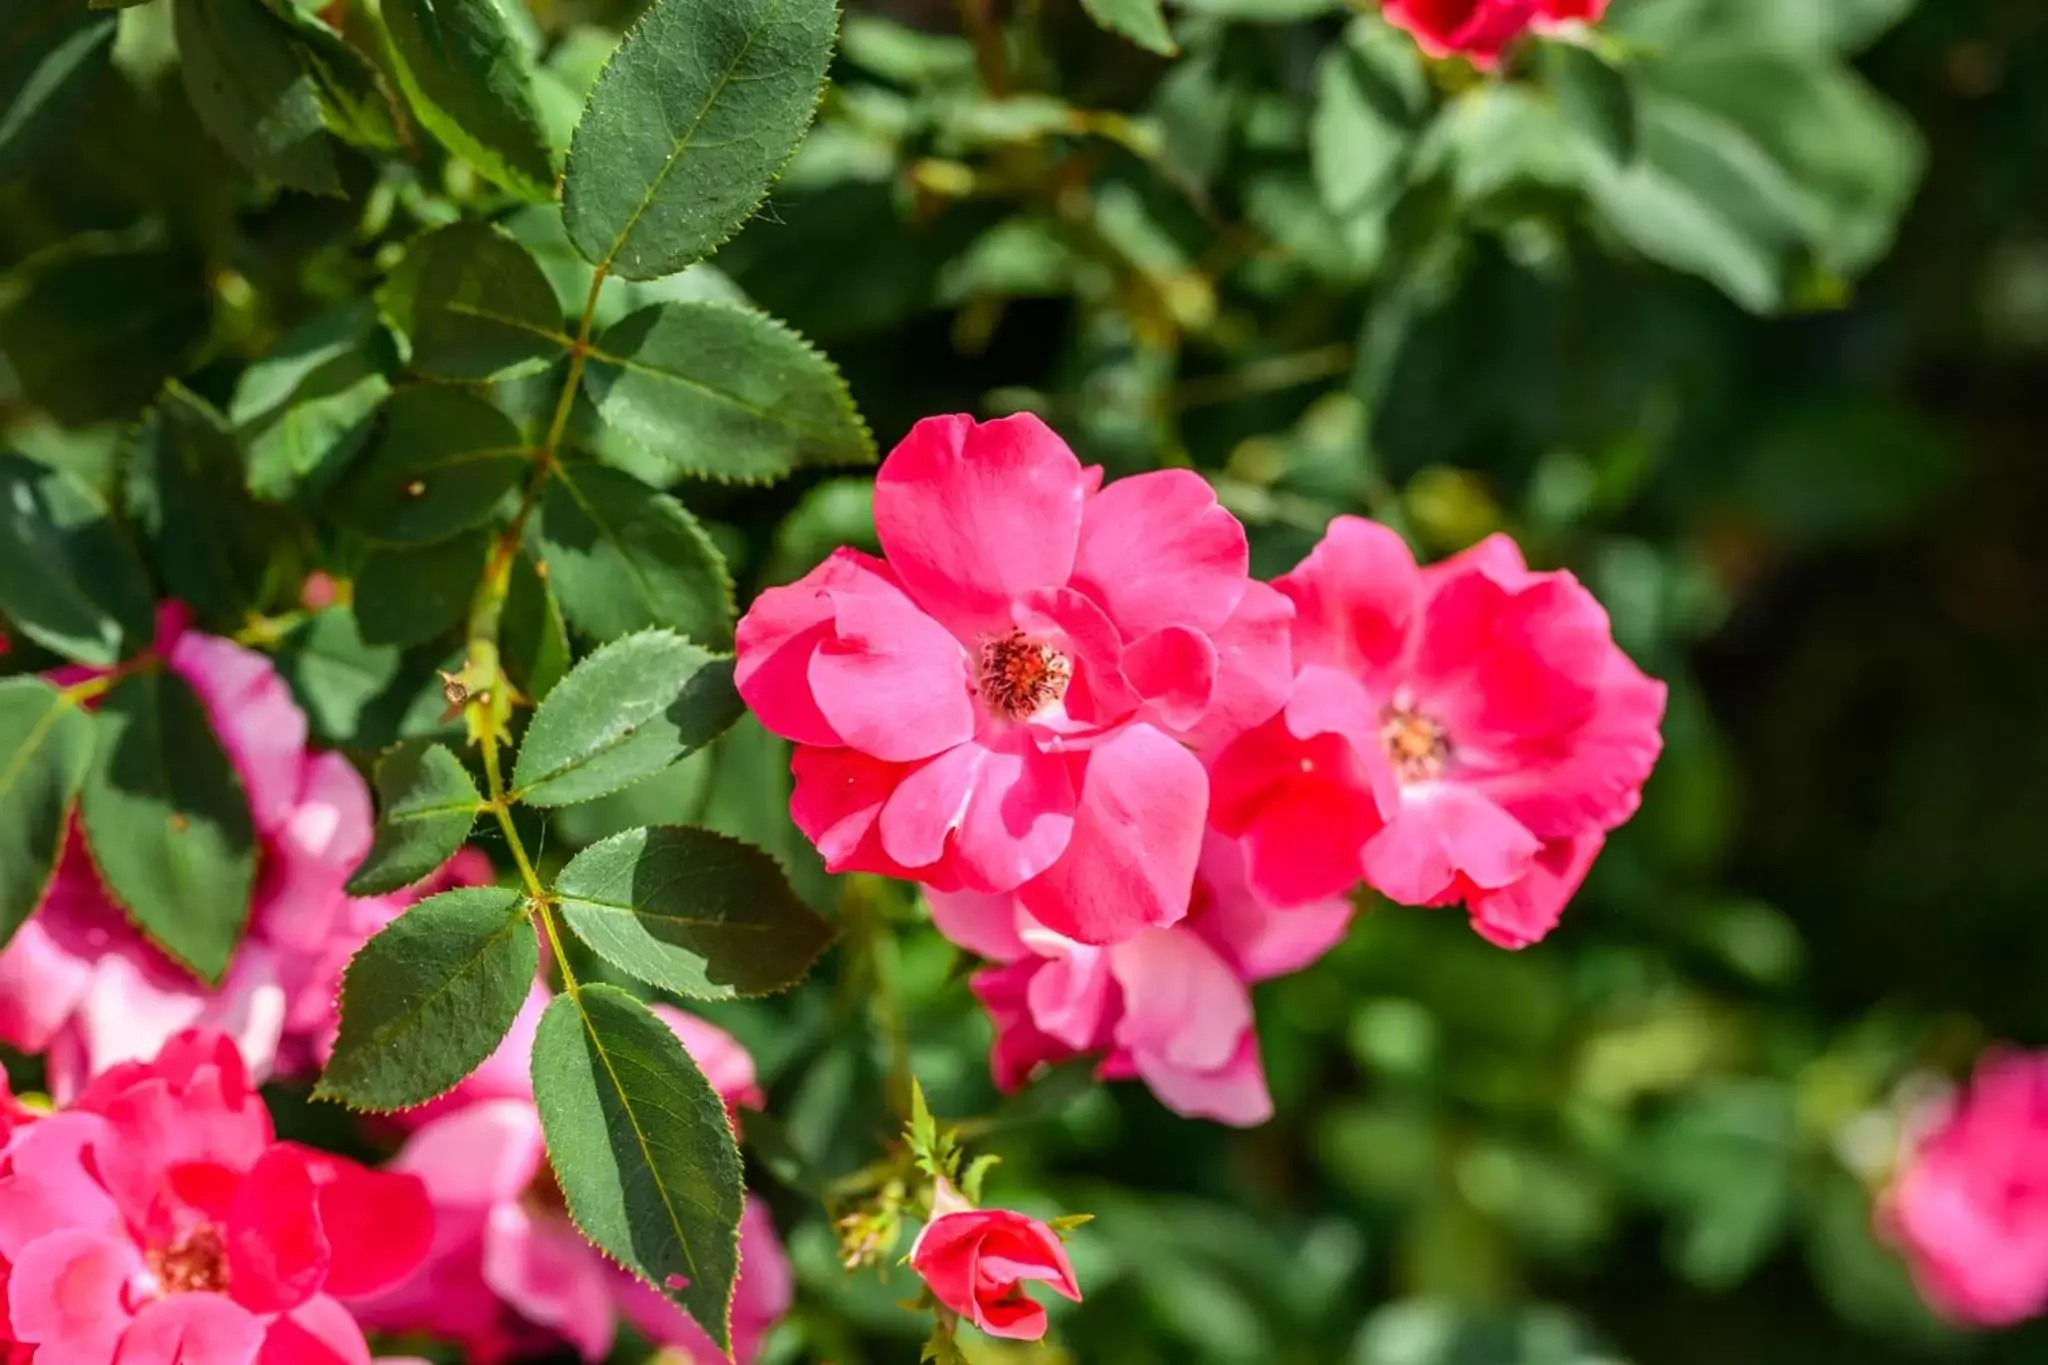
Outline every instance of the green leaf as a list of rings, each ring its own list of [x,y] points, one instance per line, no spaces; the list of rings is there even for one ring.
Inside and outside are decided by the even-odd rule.
[[[1634,159],[1640,140],[1635,94],[1628,73],[1613,66],[1588,47],[1576,43],[1560,42],[1546,44],[1542,55],[1547,77],[1565,122],[1585,145],[1615,163],[1624,165]]]
[[[567,672],[572,660],[564,615],[548,576],[543,578],[530,554],[522,552],[514,560],[500,624],[500,647],[503,666],[517,688],[534,704],[542,701]]]
[[[411,367],[424,375],[459,380],[496,380],[541,369],[564,354],[571,339],[562,333],[563,314],[552,288],[531,255],[498,226],[466,220],[429,232],[412,243],[378,297],[393,325],[412,340]]]
[[[602,1251],[685,1308],[722,1350],[728,1346],[730,1302],[738,1263],[738,1227],[744,1196],[739,1156],[725,1107],[671,1029],[625,992],[607,985],[591,985],[552,1001],[539,1024],[533,1052],[533,1087],[551,1160],[571,1218]]]
[[[88,715],[39,678],[0,679],[0,949],[5,945],[42,900],[63,847],[73,803],[91,760],[95,735]]]
[[[279,537],[278,513],[255,502],[246,489],[242,458],[225,418],[188,390],[174,383],[139,426],[129,474],[130,504],[147,535],[166,592],[191,604],[208,621],[232,629],[259,603]]]
[[[1317,189],[1326,207],[1342,221],[1383,214],[1398,189],[1411,144],[1428,100],[1428,84],[1412,41],[1382,22],[1360,18],[1347,30],[1346,43],[1329,48],[1318,67],[1316,96],[1308,134]]]
[[[442,745],[410,743],[398,746],[380,757],[374,775],[379,807],[373,845],[346,885],[350,896],[382,895],[413,884],[434,873],[460,849],[484,803],[471,777],[457,757]]]
[[[411,151],[409,137],[401,134],[396,103],[378,70],[352,45],[314,13],[292,0],[263,0],[272,14],[284,20],[292,31],[294,51],[307,74],[324,127],[344,141],[376,152]]]
[[[531,58],[498,0],[386,0],[381,9],[399,82],[419,119],[439,139],[491,181],[525,198],[544,201],[554,196],[554,168],[534,97]]]
[[[97,750],[80,799],[80,816],[93,859],[107,890],[154,943],[206,980],[216,983],[225,973],[248,917],[255,882],[256,842],[246,797],[200,701],[182,677],[152,670],[127,678],[108,692],[96,716]]]
[[[339,1032],[333,1052],[313,1094],[357,1109],[390,1112],[422,1104],[452,1089],[492,1053],[510,1029],[535,980],[539,947],[519,891],[485,886],[448,891],[419,902],[376,934],[350,961],[342,982]]]
[[[1126,38],[1141,47],[1163,56],[1176,56],[1179,50],[1166,23],[1160,0],[1082,0],[1083,7],[1097,25]]]
[[[0,453],[0,607],[21,631],[44,646],[78,662],[106,667],[142,650],[154,634],[155,596],[136,551],[116,526],[100,496],[72,474],[40,465],[19,454]]]
[[[573,137],[564,178],[564,218],[570,237],[585,258],[624,279],[652,279],[677,272],[728,239],[754,211],[805,132],[819,99],[837,28],[834,0],[657,0],[632,26],[598,77]]]
[[[549,583],[570,623],[601,641],[644,629],[666,626],[701,644],[716,648],[730,647],[734,612],[732,585],[724,561],[703,528],[674,497],[654,490],[625,474],[591,462],[561,467],[545,491],[537,534],[549,571]]]
[[[723,480],[758,482],[782,477],[800,466],[872,463],[875,446],[837,369],[797,334],[765,314],[719,303],[671,303],[640,309],[605,331],[595,343],[584,372],[584,383],[602,419],[682,473]]]
[[[246,368],[237,382],[228,411],[246,454],[248,488],[259,497],[278,501],[302,495],[310,501],[325,492],[372,434],[372,419],[392,390],[388,376],[397,363],[394,345],[368,300],[360,299],[316,315],[288,333],[263,357]]]
[[[664,630],[627,636],[596,651],[569,673],[536,711],[519,752],[513,781],[517,798],[542,807],[568,805],[602,796],[664,769],[723,733],[744,710],[732,683],[732,665]]]
[[[423,544],[443,540],[479,523],[532,471],[531,451],[510,419],[487,401],[461,389],[424,386],[399,391],[386,403],[380,427],[368,451],[336,492],[334,514],[374,539],[397,544]]]
[[[693,999],[720,1000],[782,991],[799,982],[832,938],[831,928],[795,896],[779,866],[764,852],[735,839],[698,828],[677,826],[625,831],[581,851],[560,873],[555,886],[566,923],[600,956],[641,981]]]
[[[355,743],[365,708],[386,692],[400,674],[400,650],[393,645],[371,645],[363,640],[353,610],[335,605],[311,616],[285,637],[276,657],[278,670],[288,681],[295,697],[308,716],[314,733],[332,743]]]
[[[0,33],[8,36],[0,46],[0,181],[24,171],[97,88],[109,66],[116,29],[115,16],[91,12],[67,0],[0,0]]]
[[[479,529],[427,546],[378,548],[369,553],[355,579],[355,615],[363,640],[372,645],[411,645],[429,640],[461,622],[478,587],[492,540],[487,530]]]
[[[341,193],[334,143],[329,137],[321,90],[291,23],[256,0],[175,0],[177,47],[186,91],[206,130],[253,173],[285,184],[319,193]]]

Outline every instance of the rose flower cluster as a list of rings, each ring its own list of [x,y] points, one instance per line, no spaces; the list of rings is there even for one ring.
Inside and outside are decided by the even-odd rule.
[[[972,983],[997,1025],[995,1079],[1013,1088],[1042,1063],[1097,1055],[1105,1078],[1139,1077],[1179,1112],[1250,1125],[1270,1114],[1248,985],[1311,963],[1343,935],[1361,883],[1405,905],[1464,904],[1477,931],[1507,948],[1532,944],[1553,928],[1611,831],[1631,815],[1658,753],[1665,692],[1618,649],[1601,606],[1569,573],[1529,570],[1511,541],[1497,536],[1444,563],[1422,568],[1390,529],[1341,517],[1300,567],[1269,584],[1249,577],[1246,532],[1195,472],[1169,469],[1107,483],[1034,416],[984,423],[953,415],[921,421],[881,465],[874,502],[882,559],[842,548],[798,582],[763,592],[738,627],[736,682],[761,722],[794,743],[792,816],[834,870],[878,873],[924,884],[941,931],[992,963]]]
[[[1609,0],[1384,0],[1383,11],[1386,20],[1410,33],[1425,52],[1436,59],[1460,55],[1482,70],[1497,69],[1506,50],[1527,32],[1555,33],[1573,26],[1595,24],[1604,16]]]

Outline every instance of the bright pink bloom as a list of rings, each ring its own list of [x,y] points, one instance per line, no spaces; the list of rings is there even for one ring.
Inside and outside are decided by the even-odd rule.
[[[1010,1210],[973,1208],[942,1179],[935,1189],[933,1215],[913,1244],[909,1262],[940,1302],[992,1337],[1031,1341],[1042,1338],[1048,1325],[1045,1309],[1025,1293],[1026,1284],[1041,1283],[1073,1302],[1082,1298],[1071,1264],[1056,1232],[1040,1221]]]
[[[1142,1079],[1162,1102],[1180,1114],[1242,1126],[1259,1124],[1272,1115],[1247,985],[1304,968],[1343,936],[1353,908],[1341,897],[1282,912],[1258,900],[1244,884],[1241,856],[1234,844],[1213,836],[1207,841],[1187,918],[1106,948],[1083,944],[1047,929],[1011,898],[937,892],[929,895],[936,923],[955,942],[1001,964],[974,974],[971,984],[998,1029],[990,1064],[997,1084],[1007,1092],[1023,1084],[1040,1065],[1100,1053],[1103,1079]]]
[[[1420,569],[1396,533],[1360,518],[1342,517],[1301,566],[1275,583],[1296,605],[1294,652],[1301,671],[1284,711],[1223,749],[1212,766],[1215,826],[1245,843],[1251,883],[1263,897],[1282,905],[1334,894],[1362,876],[1388,898],[1407,904],[1466,903],[1479,933],[1506,948],[1534,943],[1552,929],[1610,830],[1631,816],[1659,751],[1665,687],[1646,676],[1615,646],[1605,612],[1569,572],[1530,572],[1511,540],[1499,535],[1439,565]]]
[[[1410,33],[1427,54],[1439,59],[1458,54],[1484,71],[1496,68],[1505,49],[1528,29],[1542,7],[1542,0],[1384,0],[1384,13],[1388,21]]]
[[[1600,22],[1608,8],[1609,0],[1542,0],[1536,24],[1539,30],[1553,29],[1574,23],[1592,25]]]
[[[188,1032],[175,1036],[152,1063],[123,1063],[97,1078],[73,1107],[16,1129],[0,1157],[0,1279],[6,1291],[0,1343],[36,1347],[36,1359],[54,1365],[322,1365],[368,1365],[362,1330],[334,1296],[367,1292],[407,1275],[425,1254],[432,1218],[421,1183],[277,1140],[233,1041],[217,1033]]]
[[[2048,1312],[2048,1053],[2001,1052],[1986,1058],[1967,1090],[1951,1104],[1923,1117],[1925,1125],[1879,1209],[1879,1228],[1906,1254],[1924,1298],[1941,1313],[1962,1324],[2002,1327]]]
[[[170,960],[135,929],[103,887],[75,822],[44,900],[0,955],[0,1041],[29,1052],[47,1052],[51,1090],[60,1100],[76,1093],[91,1076],[118,1062],[150,1057],[180,1030],[202,1026],[230,1034],[259,1082],[276,1069],[307,1071],[333,1029],[338,967],[378,926],[440,882],[374,901],[353,900],[342,889],[371,841],[371,805],[363,780],[342,755],[307,751],[307,721],[267,658],[227,641],[187,629],[184,611],[173,603],[160,612],[157,647],[171,670],[194,688],[242,781],[259,841],[258,877],[248,934],[219,989],[210,988]],[[471,854],[440,880],[488,880],[488,869]],[[66,670],[66,682],[88,673]]]
[[[567,1342],[589,1361],[607,1355],[622,1314],[653,1342],[679,1351],[695,1365],[722,1365],[727,1359],[684,1311],[604,1258],[571,1224],[547,1159],[529,1077],[532,1042],[548,993],[537,984],[505,1044],[454,1092],[415,1114],[425,1116],[391,1166],[423,1180],[437,1215],[434,1245],[418,1272],[401,1284],[350,1305],[364,1323],[389,1332],[425,1332],[454,1341],[485,1365]],[[750,1197],[743,1213],[732,1325],[733,1359],[743,1365],[757,1357],[768,1332],[786,1312],[793,1298],[793,1277],[765,1205]],[[762,1104],[751,1058],[731,1036],[707,1022],[663,1006],[655,1006],[729,1106]]]
[[[1204,743],[1271,714],[1289,685],[1284,600],[1248,580],[1245,532],[1199,476],[1180,469],[1143,474],[1107,486],[1034,416],[978,424],[959,415],[921,421],[881,465],[874,515],[886,561],[843,548],[797,583],[763,592],[737,628],[738,690],[769,729],[797,743],[792,815],[834,871],[866,870],[979,893],[1018,892],[1040,921],[1084,942],[1109,943],[1174,920],[1184,911],[1205,821],[1207,781],[1186,743]]]

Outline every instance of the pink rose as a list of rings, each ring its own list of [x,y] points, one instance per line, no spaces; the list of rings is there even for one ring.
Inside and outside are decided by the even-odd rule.
[[[1986,1058],[1967,1090],[1951,1104],[1923,1116],[1924,1125],[1878,1210],[1879,1229],[1904,1252],[1924,1297],[1935,1309],[1961,1324],[2008,1326],[2048,1311],[2048,1053],[2001,1052]]]
[[[428,1248],[432,1217],[420,1182],[275,1140],[268,1113],[252,1089],[234,1042],[216,1033],[187,1032],[174,1037],[153,1063],[123,1063],[99,1077],[69,1109],[15,1128],[0,1159],[0,1278],[6,1289],[0,1344],[36,1347],[38,1359],[94,1365],[266,1365],[335,1365],[368,1359],[362,1331],[335,1296],[370,1291],[408,1274]]]
[[[1287,690],[1286,603],[1248,580],[1246,534],[1200,477],[1182,469],[1143,474],[1105,487],[1042,422],[1027,414],[983,424],[958,415],[921,421],[880,467],[874,512],[885,561],[843,548],[795,584],[764,591],[738,626],[736,683],[767,728],[797,743],[792,816],[835,871],[863,870],[987,894],[1015,892],[1040,922],[1084,943],[1111,943],[1184,914],[1204,825],[1208,781],[1188,747],[1269,715]]]
[[[436,1236],[425,1261],[410,1279],[349,1305],[365,1324],[391,1333],[425,1332],[454,1341],[478,1362],[503,1361],[566,1341],[589,1361],[608,1354],[621,1315],[655,1343],[677,1350],[695,1365],[725,1365],[726,1357],[681,1309],[607,1260],[573,1228],[548,1163],[529,1076],[534,1030],[549,997],[537,984],[504,1045],[452,1094],[401,1118],[417,1126],[391,1166],[422,1180],[436,1214]],[[748,1365],[794,1298],[792,1273],[765,1205],[750,1197],[743,1213],[732,1325],[733,1361]],[[721,1028],[664,1006],[655,1006],[728,1105],[760,1106],[762,1099],[749,1054]]]
[[[1543,0],[1385,0],[1383,12],[1388,21],[1410,33],[1431,57],[1463,56],[1484,71],[1496,68],[1505,49],[1526,31],[1543,7]]]
[[[1530,572],[1512,541],[1499,535],[1439,565],[1420,569],[1396,533],[1360,518],[1341,517],[1303,563],[1274,584],[1295,603],[1294,653],[1301,670],[1284,710],[1222,749],[1212,762],[1213,821],[1220,832],[1243,839],[1252,888],[1275,905],[1295,904],[1338,893],[1360,876],[1393,901],[1419,906],[1465,902],[1478,932],[1503,947],[1525,947],[1551,930],[1609,832],[1632,815],[1660,748],[1665,686],[1643,675],[1614,642],[1604,610],[1568,572]]]
[[[202,1026],[229,1034],[259,1082],[275,1070],[308,1071],[332,1036],[339,964],[400,909],[449,880],[489,880],[478,854],[457,861],[442,879],[400,895],[367,901],[347,897],[343,887],[371,842],[371,799],[361,778],[342,755],[307,750],[307,721],[267,658],[231,642],[190,630],[183,607],[168,603],[159,613],[158,653],[194,689],[243,783],[259,842],[258,876],[248,933],[220,987],[211,989],[177,965],[138,932],[103,887],[75,821],[44,899],[0,955],[0,1042],[48,1056],[50,1089],[60,1100],[78,1092],[90,1077],[118,1062],[150,1057],[179,1031]],[[64,670],[64,683],[90,676],[87,670]]]
[[[1538,29],[1549,30],[1575,23],[1589,25],[1600,23],[1608,7],[1609,0],[1542,0],[1536,24]]]
[[[1042,1338],[1047,1327],[1046,1310],[1025,1293],[1027,1283],[1039,1282],[1075,1303],[1082,1297],[1060,1238],[1046,1224],[1015,1211],[972,1208],[942,1180],[935,1191],[933,1215],[913,1244],[909,1262],[940,1302],[992,1337],[1032,1341]]]
[[[1207,840],[1189,914],[1179,923],[1106,947],[1087,945],[1052,932],[1010,898],[934,892],[930,897],[936,923],[953,941],[1001,964],[974,974],[971,984],[998,1029],[990,1064],[999,1089],[1014,1090],[1042,1065],[1100,1053],[1103,1079],[1142,1079],[1166,1106],[1182,1114],[1246,1127],[1266,1121],[1273,1111],[1259,1054],[1248,984],[1299,970],[1342,938],[1352,907],[1342,896],[1284,912],[1262,903],[1246,887],[1237,846],[1213,835]]]

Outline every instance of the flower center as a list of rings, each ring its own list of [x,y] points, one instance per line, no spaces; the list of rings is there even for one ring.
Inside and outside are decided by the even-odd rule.
[[[167,1248],[153,1249],[147,1255],[147,1265],[164,1293],[205,1292],[225,1292],[230,1280],[224,1241],[219,1231],[211,1224],[200,1224],[183,1234]]]
[[[1067,657],[1049,645],[1032,640],[1021,631],[1014,629],[1003,635],[986,638],[982,641],[978,690],[990,712],[1016,722],[1027,719],[1063,698],[1072,677],[1072,667]]]
[[[1419,711],[1403,706],[1389,706],[1382,713],[1380,739],[1399,779],[1405,784],[1434,780],[1442,775],[1450,753],[1450,744],[1444,729],[1438,722]]]

